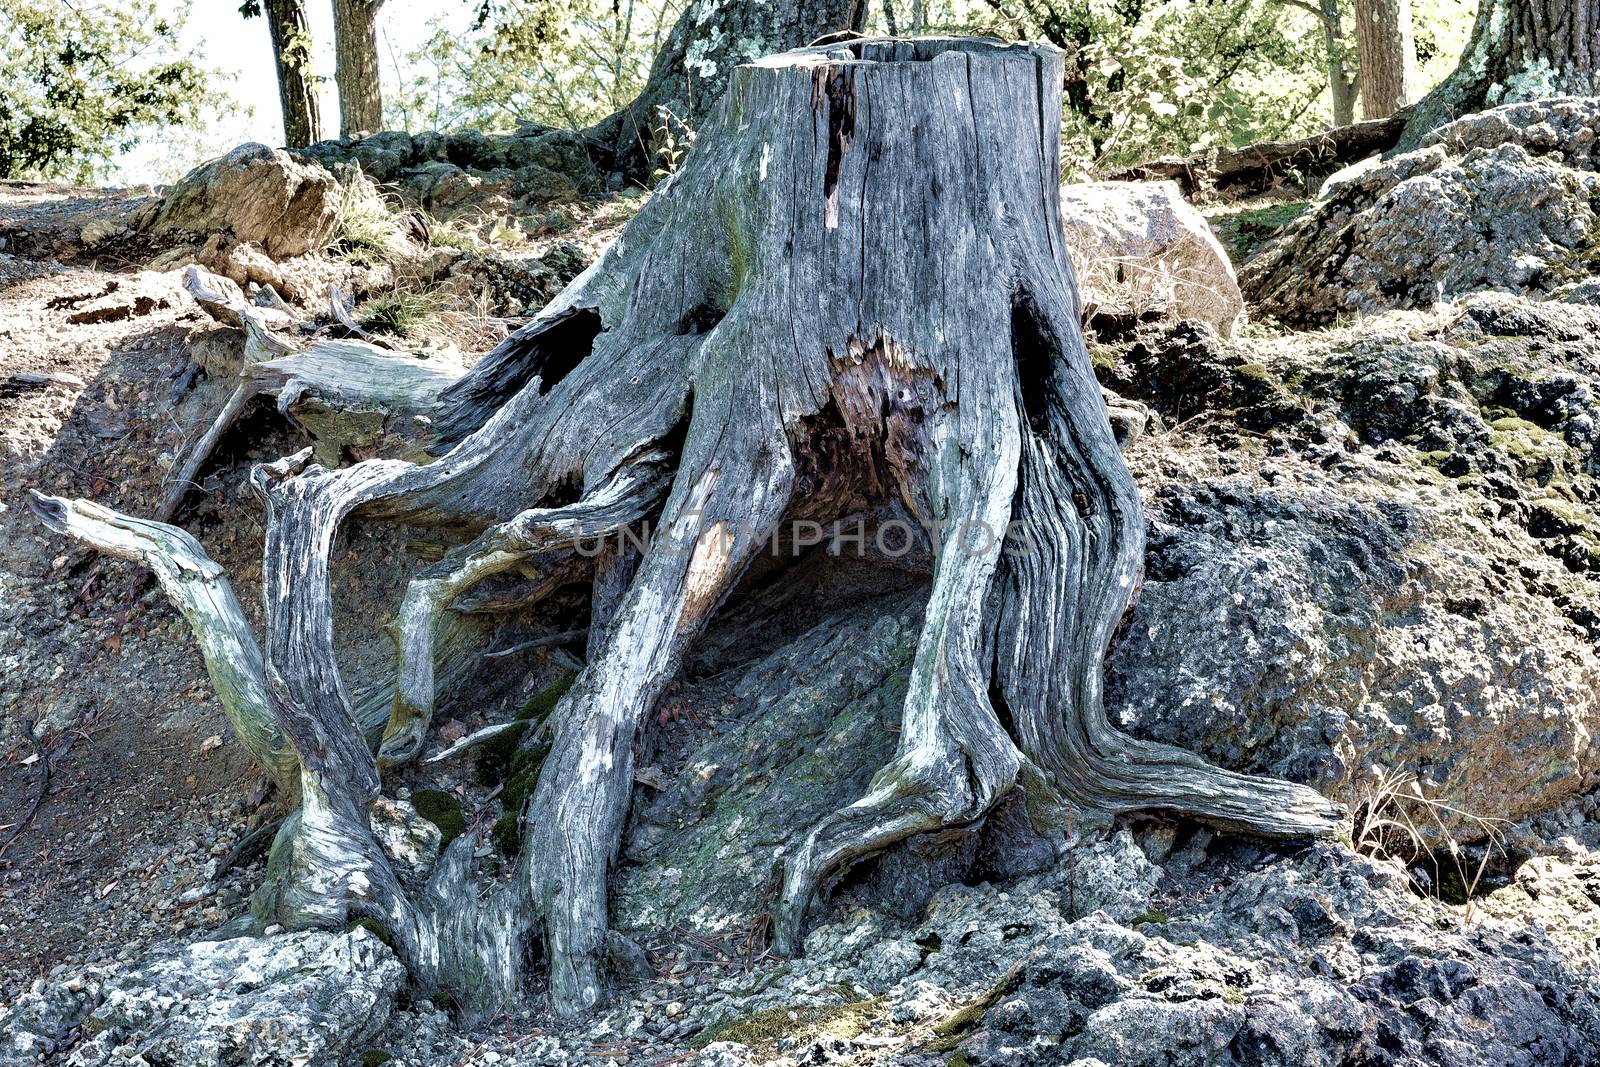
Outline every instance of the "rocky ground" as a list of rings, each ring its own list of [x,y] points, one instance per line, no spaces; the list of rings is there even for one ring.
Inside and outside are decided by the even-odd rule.
[[[1302,333],[1242,324],[1228,340],[1199,321],[1102,322],[1090,348],[1151,518],[1145,582],[1106,664],[1109,713],[1129,732],[1183,744],[1224,765],[1308,782],[1357,813],[1345,840],[1272,848],[1157,815],[1041,837],[1013,802],[966,831],[923,838],[857,868],[834,890],[798,959],[778,960],[765,949],[772,857],[818,814],[853,799],[892,749],[925,577],[824,549],[790,569],[756,568],[657,713],[613,889],[619,999],[602,1016],[570,1029],[543,1013],[537,986],[518,1014],[468,1023],[407,987],[404,971],[372,928],[227,939],[257,880],[278,803],[229,731],[183,621],[136,567],[90,554],[44,532],[26,509],[26,489],[91,498],[139,515],[157,507],[185,442],[217,410],[241,337],[195,308],[176,270],[190,256],[276,292],[337,279],[363,306],[397,284],[390,263],[355,262],[333,223],[335,250],[286,253],[267,278],[252,250],[140,227],[149,199],[16,184],[0,187],[0,814],[0,1063],[817,1064],[1567,1065],[1600,1063],[1600,837],[1594,768],[1600,623],[1600,313],[1565,275],[1557,291],[1452,293],[1446,303],[1413,300]],[[495,279],[558,280],[630,215],[636,197],[585,201],[562,190],[560,232],[458,249],[396,221],[409,253],[450,260],[428,275],[454,299],[478,285],[480,349],[538,297]],[[261,516],[243,484],[250,465],[300,448],[301,434],[263,400],[230,435],[179,515],[256,611]],[[491,878],[515,843],[495,830],[518,775],[492,752],[387,779],[398,810],[428,820],[414,845],[424,860],[446,835],[469,833]],[[352,677],[389,659],[381,622],[427,544],[358,526],[337,560],[340,655]],[[546,702],[583,653],[579,638],[516,654],[446,697],[436,726],[443,742]],[[499,179],[433,157],[471,152],[409,142],[364,147],[381,180],[422,182],[440,199]],[[489,636],[500,646],[584,623],[579,599],[557,600],[551,616]],[[310,341],[335,329],[315,300],[297,307]],[[1303,242],[1330,209],[1312,206],[1286,240]],[[532,153],[496,163],[552,171],[552,160]],[[1254,249],[1235,219],[1226,244]]]

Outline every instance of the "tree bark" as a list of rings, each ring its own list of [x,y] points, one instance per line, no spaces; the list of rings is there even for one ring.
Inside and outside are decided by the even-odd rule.
[[[285,147],[303,147],[322,139],[320,112],[311,72],[312,39],[303,0],[263,0],[263,11],[266,17],[272,44],[279,87]]]
[[[472,1014],[494,1011],[515,994],[528,945],[543,944],[555,1009],[580,1014],[606,996],[607,886],[631,798],[635,746],[693,643],[775,529],[869,513],[921,526],[937,550],[894,757],[863,797],[819,821],[786,855],[773,929],[779,951],[796,950],[815,895],[854,862],[920,833],[974,823],[1019,786],[1039,827],[1106,825],[1115,814],[1156,807],[1269,837],[1330,834],[1340,826],[1340,809],[1305,787],[1221,771],[1188,752],[1123,736],[1106,719],[1101,690],[1104,650],[1139,581],[1145,529],[1139,495],[1115,441],[1078,325],[1080,313],[1058,212],[1062,55],[1048,46],[927,38],[863,41],[798,50],[739,67],[688,157],[595,265],[439,398],[444,455],[429,465],[378,459],[331,471],[311,463],[309,451],[257,470],[253,480],[268,508],[260,669],[270,719],[299,759],[302,808],[281,830],[256,908],[262,922],[330,927],[366,916],[383,923],[420,986],[446,989]],[[597,576],[594,649],[580,676],[525,744],[551,746],[520,817],[523,845],[515,879],[477,893],[470,834],[452,843],[421,894],[403,890],[372,829],[382,767],[415,758],[428,734],[447,608],[489,573],[558,565],[589,539],[609,537],[647,515],[656,531],[635,562],[608,563]],[[339,527],[350,516],[464,530],[468,540],[411,581],[394,628],[398,685],[379,746],[351,701],[334,652],[328,562]]]
[[[1355,120],[1356,85],[1345,64],[1344,40],[1338,0],[1320,0],[1318,7],[1329,74],[1330,91],[1334,127],[1351,125]]]
[[[1355,0],[1355,17],[1360,68],[1359,77],[1363,117],[1368,120],[1387,117],[1411,101],[1416,74],[1410,0]]]
[[[376,27],[377,16],[383,0],[333,0],[337,85],[340,109],[340,137],[348,138],[374,133],[383,129],[383,122]]]
[[[636,181],[645,182],[657,167],[663,127],[680,144],[688,141],[726,89],[737,65],[805,45],[834,32],[862,30],[870,0],[689,0],[654,60],[645,86],[633,103],[589,129],[589,137],[612,148],[618,170]]]
[[[1567,95],[1593,95],[1600,92],[1600,0],[1481,0],[1472,33],[1457,69],[1417,104],[1399,143],[1402,151],[1416,146],[1428,132],[1463,115],[1503,104]]]

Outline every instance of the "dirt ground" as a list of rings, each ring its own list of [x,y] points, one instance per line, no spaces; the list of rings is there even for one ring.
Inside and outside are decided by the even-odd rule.
[[[184,429],[175,416],[181,394],[191,386],[190,345],[220,342],[217,328],[188,307],[174,275],[148,274],[115,259],[74,258],[81,227],[127,213],[139,200],[57,187],[6,183],[0,189],[0,503],[0,844],[0,999],[62,962],[131,955],[154,940],[220,921],[243,900],[242,870],[215,895],[180,903],[183,893],[206,882],[209,866],[251,827],[262,788],[244,752],[234,743],[184,624],[137,566],[94,556],[44,532],[27,510],[28,489],[87,497],[138,513],[153,509]],[[250,538],[209,536],[202,521],[195,531],[219,556],[243,559]]]
[[[271,834],[266,833],[219,879],[215,870],[251,832],[281,815],[262,777],[233,737],[189,631],[141,566],[90,552],[46,531],[28,510],[29,490],[90,499],[136,515],[151,515],[161,500],[186,442],[214,417],[228,383],[208,381],[205,370],[240,350],[241,337],[198,311],[181,287],[181,271],[153,272],[142,267],[164,249],[113,240],[114,254],[86,252],[90,234],[119,231],[144,194],[0,181],[0,1004],[58,966],[137,956],[152,942],[185,934],[188,941],[244,912]],[[230,433],[180,512],[180,522],[228,572],[244,609],[258,625],[262,517],[245,482],[251,465],[292,453],[306,442],[262,399]],[[402,533],[354,525],[335,557],[340,657],[351,676],[368,675],[393,655],[383,628],[409,569]],[[548,672],[508,661],[505,692],[463,694],[463,722],[451,724],[448,696],[441,705],[441,730],[460,734],[547,679]],[[625,197],[596,207],[560,236],[594,255],[638,207]],[[457,782],[469,817],[487,829],[499,807]]]

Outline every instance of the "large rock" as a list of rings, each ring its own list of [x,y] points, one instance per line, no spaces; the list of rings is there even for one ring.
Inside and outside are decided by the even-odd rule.
[[[1294,856],[1261,861],[1250,849],[1227,849],[1204,865],[1199,899],[1129,930],[1090,917],[1040,941],[989,995],[987,1011],[964,1025],[959,1050],[976,1067],[1097,1061],[1129,1067],[1207,1067],[1217,1063],[1319,1067],[1352,1063],[1429,1064],[1452,1067],[1576,1065],[1595,1062],[1600,1005],[1595,988],[1536,929],[1511,933],[1481,928],[1444,933],[1432,928],[1398,872],[1331,845],[1320,845]]]
[[[1107,660],[1107,703],[1112,720],[1133,733],[1189,747],[1226,766],[1304,781],[1347,802],[1360,801],[1378,768],[1419,775],[1429,793],[1482,816],[1516,818],[1595,786],[1593,738],[1600,726],[1600,666],[1595,609],[1600,548],[1597,431],[1600,413],[1595,311],[1582,307],[1481,298],[1435,339],[1413,340],[1411,324],[1360,336],[1227,345],[1185,327],[1131,349],[1119,374],[1166,419],[1200,421],[1186,434],[1141,438],[1129,459],[1148,502],[1150,522],[1145,584]]]
[[[1005,885],[954,885],[941,890],[915,920],[902,923],[866,907],[849,911],[808,935],[803,958],[703,977],[682,1016],[714,1053],[703,1061],[720,1067],[872,1061],[893,1049],[889,1064],[935,1064],[946,1057],[978,1067],[1115,1064],[1131,1067],[1332,1067],[1351,1063],[1462,1067],[1583,1065],[1600,1056],[1600,989],[1540,931],[1513,924],[1464,925],[1410,893],[1404,872],[1329,842],[1274,852],[1197,832],[1181,838],[1152,901],[1147,889],[1142,914],[1128,918],[1075,907],[1072,870],[1084,858],[1098,864],[1096,875],[1136,884],[1151,864],[1124,840],[1079,845],[1059,868]],[[632,1002],[594,1024],[597,1033],[646,1040],[644,1005]]]
[[[60,1053],[71,1067],[98,1067],[114,1063],[182,1064],[186,1067],[215,1067],[245,1063],[275,1067],[345,1063],[384,1025],[407,973],[387,947],[367,930],[358,927],[345,934],[307,932],[192,944],[156,953],[123,972],[99,970],[39,983],[0,1019],[0,1066],[32,1067],[39,1056]]]
[[[136,226],[155,235],[181,233],[203,237],[218,233],[231,233],[236,240],[257,246],[274,260],[322,251],[333,241],[339,220],[342,187],[332,174],[319,164],[298,159],[284,151],[248,143],[192,171],[169,190],[160,202],[147,208],[136,220]]]
[[[1570,98],[1504,106],[1457,120],[1430,133],[1418,150],[1376,163],[1360,165],[1329,181],[1316,202],[1242,272],[1243,289],[1257,310],[1291,324],[1320,324],[1343,315],[1393,308],[1422,307],[1480,290],[1532,293],[1550,292],[1596,267],[1594,247],[1600,236],[1594,204],[1600,190],[1593,144],[1600,129],[1600,98]]]
[[[1224,337],[1230,336],[1244,311],[1244,303],[1230,260],[1200,213],[1184,200],[1175,181],[1103,182],[1062,186],[1060,191],[1063,226],[1085,310],[1136,320],[1158,312],[1169,319],[1197,319],[1211,324]]]

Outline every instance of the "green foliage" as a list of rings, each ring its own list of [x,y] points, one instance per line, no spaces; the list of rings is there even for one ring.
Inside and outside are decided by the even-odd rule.
[[[628,104],[643,86],[655,53],[677,13],[678,4],[657,0],[510,0],[482,7],[480,25],[464,35],[436,21],[430,40],[406,58],[416,73],[388,100],[390,125],[412,131],[452,129],[463,126],[502,131],[527,121],[572,129],[584,128]]]
[[[1131,164],[1159,155],[1189,153],[1217,145],[1302,136],[1318,130],[1330,117],[1320,105],[1327,86],[1325,51],[1316,20],[1308,13],[1267,0],[1206,0],[1196,3],[1157,3],[1144,0],[989,0],[995,33],[1009,37],[1043,37],[1067,52],[1062,151],[1068,171],[1085,172],[1094,167]]]
[[[355,313],[357,324],[370,331],[387,333],[399,337],[412,337],[429,331],[439,323],[437,298],[426,291],[393,291],[379,296],[363,304]]]
[[[108,174],[113,158],[156,133],[198,128],[215,101],[210,93],[207,72],[179,48],[181,22],[160,16],[155,0],[90,0],[72,5],[61,0],[7,0],[0,8],[0,177],[88,182]]]

